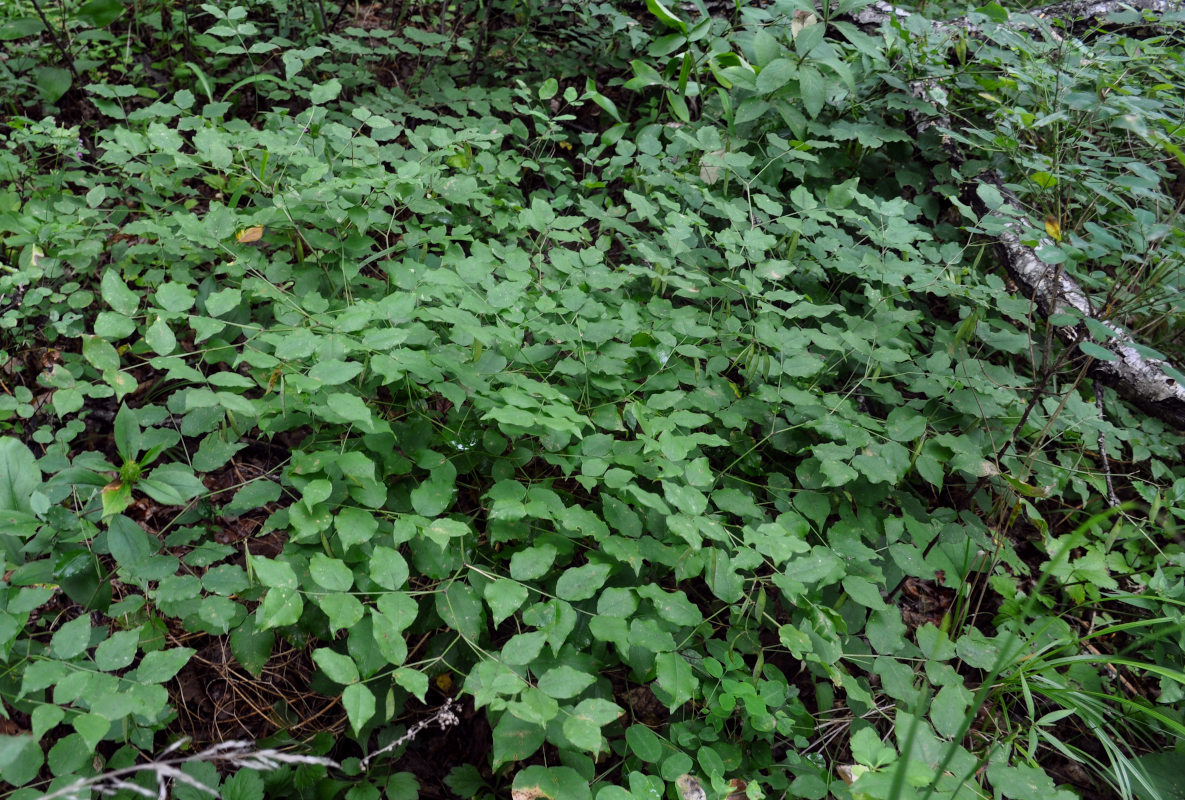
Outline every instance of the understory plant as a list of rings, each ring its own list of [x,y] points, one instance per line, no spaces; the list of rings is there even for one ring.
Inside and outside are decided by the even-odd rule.
[[[1063,33],[992,4],[971,14],[976,36],[945,39],[919,14],[871,27],[856,20],[861,4],[738,6],[730,17],[648,0],[645,13],[612,4],[465,3],[367,7],[267,1],[183,10],[164,4],[108,19],[93,1],[48,20],[61,41],[95,58],[74,68],[89,109],[10,107],[0,134],[0,553],[0,699],[12,727],[0,740],[0,779],[28,799],[115,773],[155,794],[159,770],[132,768],[167,748],[178,796],[404,798],[803,798],[1170,797],[1152,767],[1179,746],[1185,670],[1180,646],[1182,435],[1083,378],[1085,367],[996,265],[991,236],[964,191],[981,169],[996,169],[1032,211],[1026,242],[1102,299],[1103,314],[1173,355],[1182,249],[1176,168],[1183,76],[1179,40],[1147,37],[1134,17]],[[220,770],[207,745],[242,738],[309,758]],[[23,69],[50,68],[29,17],[8,10],[0,35],[20,44]],[[150,32],[142,58],[115,60],[108,36],[133,48],[133,32]],[[464,709],[446,731],[422,724],[456,703]],[[916,94],[914,81],[942,84],[941,108]]]

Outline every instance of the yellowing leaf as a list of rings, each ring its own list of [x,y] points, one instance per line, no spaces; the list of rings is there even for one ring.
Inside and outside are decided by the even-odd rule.
[[[239,231],[236,235],[236,240],[240,243],[252,243],[260,240],[264,232],[264,227],[256,225]]]
[[[1062,233],[1060,224],[1057,218],[1052,215],[1046,215],[1044,223],[1044,227],[1049,236],[1056,241],[1060,242],[1062,238]]]

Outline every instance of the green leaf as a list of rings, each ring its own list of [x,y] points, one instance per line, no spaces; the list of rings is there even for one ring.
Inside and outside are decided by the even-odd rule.
[[[246,617],[246,610],[243,606],[227,597],[215,596],[202,598],[198,613],[199,618],[206,623],[208,632],[223,635],[227,633],[238,623]]]
[[[129,460],[137,458],[141,451],[142,432],[134,412],[125,405],[121,405],[114,422],[114,433],[116,446],[119,453],[124,459]]]
[[[687,33],[687,24],[668,9],[666,5],[659,0],[646,0],[647,7],[650,11],[660,22],[685,34]]]
[[[510,572],[512,578],[521,581],[530,581],[546,575],[553,565],[558,550],[551,544],[542,544],[529,547],[511,555]]]
[[[299,621],[303,608],[303,600],[295,588],[281,587],[269,590],[257,612],[257,625],[263,630],[295,624]]]
[[[339,684],[344,685],[356,683],[360,678],[357,667],[351,657],[328,648],[318,648],[313,651],[312,655],[313,659],[329,679]]]
[[[664,751],[662,739],[647,726],[640,724],[634,724],[626,729],[625,736],[628,745],[633,754],[646,763],[654,764],[660,761]]]
[[[219,291],[211,293],[205,301],[206,312],[213,317],[218,317],[231,311],[238,307],[242,299],[242,292],[235,288],[226,288]]]
[[[101,671],[112,672],[125,668],[133,662],[138,649],[141,628],[137,628],[127,631],[117,631],[97,646],[94,655],[95,664]]]
[[[566,665],[562,665],[546,671],[538,680],[538,688],[548,696],[558,699],[566,699],[575,697],[595,682],[594,676]]]
[[[501,652],[502,661],[507,664],[517,666],[524,666],[532,663],[538,657],[547,638],[545,633],[538,631],[515,634],[503,645]]]
[[[239,489],[228,504],[222,507],[221,514],[225,517],[234,517],[246,511],[262,508],[265,504],[277,501],[281,494],[281,486],[274,481],[261,478],[251,481]]]
[[[368,721],[374,716],[376,708],[376,700],[373,692],[361,683],[354,683],[345,687],[342,696],[342,702],[352,729],[357,734]]]
[[[872,582],[858,576],[849,575],[843,578],[842,583],[844,589],[852,599],[864,606],[875,611],[888,608],[879,590]]]
[[[497,770],[501,765],[527,759],[535,753],[543,744],[545,733],[544,727],[520,719],[509,713],[503,713],[493,732],[493,769]]]
[[[97,714],[91,713],[76,715],[71,721],[72,725],[92,752],[95,748],[111,729],[112,722]]]
[[[22,786],[36,778],[44,762],[44,752],[32,736],[22,735],[18,736],[0,735],[0,781],[12,786]]]
[[[30,716],[30,726],[34,738],[39,739],[47,732],[55,727],[65,718],[66,712],[64,708],[56,705],[46,703],[35,706]]]
[[[84,336],[82,338],[82,353],[84,358],[101,373],[119,371],[120,357],[115,348],[107,341],[97,336]]]
[[[549,100],[558,93],[559,86],[558,81],[552,77],[546,79],[540,87],[538,91],[538,97],[542,100]]]
[[[399,552],[391,548],[383,546],[379,546],[374,549],[369,562],[369,575],[374,582],[384,588],[394,590],[402,588],[409,578],[409,570],[405,559]]]
[[[780,89],[789,83],[799,71],[793,62],[785,58],[779,58],[764,66],[758,74],[756,81],[757,92],[761,94],[770,94]]]
[[[1001,762],[995,762],[987,766],[986,775],[992,786],[1001,796],[1017,800],[1072,800],[1077,797],[1075,792],[1057,789],[1049,775],[1041,768],[1022,764],[1014,766]],[[1158,795],[1137,795],[1148,797],[1154,797]],[[1171,798],[1170,794],[1163,797]]]
[[[125,9],[123,3],[118,0],[87,0],[75,13],[75,17],[85,23],[97,28],[105,27],[122,15]]]
[[[89,615],[84,614],[64,624],[55,631],[50,641],[53,654],[56,658],[66,660],[71,659],[79,655],[89,647],[92,630]]]
[[[349,362],[333,359],[318,362],[309,372],[309,377],[320,382],[325,385],[338,385],[346,383],[356,377],[363,369],[362,364],[355,362]]]
[[[665,82],[660,73],[647,63],[639,60],[632,60],[630,64],[636,76],[625,83],[625,88],[632,91],[654,86],[664,86]]]
[[[298,579],[290,564],[264,557],[247,554],[247,560],[249,566],[263,586],[271,588],[278,588],[295,589],[298,584]]]
[[[1085,340],[1079,343],[1079,347],[1085,355],[1101,361],[1108,362],[1119,360],[1119,355],[1093,342]]]
[[[168,327],[168,322],[158,316],[145,333],[145,341],[155,352],[165,356],[177,349],[177,337],[174,337],[172,329]]]
[[[60,67],[42,66],[34,69],[34,82],[41,93],[43,99],[49,103],[55,103],[72,87],[72,74],[66,69]]]
[[[825,80],[820,72],[812,67],[804,64],[799,68],[798,73],[799,86],[805,110],[812,119],[818,116],[822,110],[826,100],[827,86]],[[815,26],[821,29],[823,26]]]
[[[309,568],[310,574],[315,582],[323,588],[332,592],[344,592],[353,587],[354,577],[352,570],[339,559],[327,557],[322,553],[316,553],[310,559]]]
[[[387,782],[385,790],[385,800],[418,800],[420,793],[420,786],[418,780],[414,774],[409,772],[398,772],[391,775]]]
[[[859,473],[848,464],[831,458],[820,460],[820,470],[825,479],[822,485],[826,487],[846,486],[857,479]]]
[[[257,770],[244,768],[240,768],[223,782],[219,790],[222,800],[264,800],[265,792],[263,778]]]
[[[271,655],[274,644],[274,634],[269,631],[257,630],[255,618],[249,616],[229,634],[231,651],[240,664],[253,676],[258,678]]]
[[[431,470],[429,479],[412,490],[411,495],[412,506],[416,513],[426,517],[436,517],[452,505],[457,471],[450,461],[446,461],[441,465]]]
[[[395,670],[393,677],[397,685],[406,690],[424,703],[429,684],[428,676],[424,672],[408,667],[400,667]]]
[[[134,315],[139,306],[140,298],[138,294],[130,290],[120,276],[119,269],[109,268],[104,272],[100,285],[101,297],[112,310],[127,317]]]
[[[688,662],[676,652],[663,652],[657,654],[655,660],[656,675],[655,692],[668,707],[673,712],[693,697],[699,685],[699,681],[694,675]]]
[[[169,312],[179,313],[190,310],[195,305],[195,293],[185,284],[175,281],[169,281],[159,285],[154,294],[154,298],[161,308]]]
[[[18,515],[32,515],[31,495],[42,486],[42,474],[32,451],[18,439],[11,437],[1,437],[0,442],[0,519],[7,521]]]
[[[195,470],[205,473],[212,472],[225,465],[234,455],[247,446],[247,442],[229,442],[225,441],[221,432],[212,432],[202,439],[197,451],[193,454],[192,463]]]
[[[637,592],[639,596],[650,600],[661,618],[680,626],[695,626],[703,622],[703,616],[698,607],[693,604],[682,591],[666,592],[655,584],[645,584],[638,587]],[[598,605],[598,613],[604,613],[608,612]]]
[[[930,718],[936,731],[944,737],[955,737],[960,731],[973,698],[971,692],[961,684],[953,683],[942,687],[934,697],[930,707]]]
[[[533,765],[520,770],[515,776],[512,787],[516,795],[539,799],[544,798],[548,800],[593,800],[589,781],[580,775],[576,770],[569,767],[549,767]]]
[[[492,624],[496,627],[518,610],[526,599],[528,595],[527,587],[517,581],[501,578],[486,584],[483,593],[492,615]]]
[[[1004,203],[1004,198],[1000,192],[994,185],[981,181],[976,186],[976,193],[983,202],[989,211],[994,211],[1000,208]]]
[[[323,83],[314,85],[309,94],[309,101],[315,105],[322,105],[338,97],[342,89],[342,84],[334,77]]]
[[[601,728],[614,721],[624,713],[620,707],[609,701],[597,698],[590,698],[580,702],[563,722],[562,729],[565,736],[574,745],[587,752],[598,753],[602,748]]]
[[[451,789],[453,793],[462,798],[475,798],[484,789],[488,787],[478,768],[472,764],[462,764],[451,769],[449,773],[444,779],[444,783]],[[497,763],[494,768],[497,769]]]
[[[479,599],[472,587],[461,581],[453,580],[446,590],[435,594],[435,602],[437,613],[447,626],[460,634],[471,643],[476,643],[483,628],[483,610]]]
[[[343,593],[333,593],[316,597],[316,604],[328,615],[330,632],[335,633],[340,630],[351,628],[361,620],[365,614],[365,609],[360,601],[352,595]]]
[[[145,683],[163,683],[172,679],[190,659],[196,651],[191,648],[179,647],[166,650],[160,650],[147,653],[141,661],[135,673],[135,680]]]
[[[563,600],[576,601],[588,599],[594,596],[604,584],[612,568],[608,563],[591,562],[583,566],[566,570],[560,577],[556,584],[556,595]]]

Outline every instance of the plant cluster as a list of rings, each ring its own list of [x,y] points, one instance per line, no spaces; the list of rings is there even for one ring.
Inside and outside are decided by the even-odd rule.
[[[1171,355],[1181,328],[1183,61],[1179,27],[1165,33],[1132,11],[1082,33],[991,4],[970,15],[975,33],[951,42],[918,13],[871,29],[854,20],[863,2],[741,4],[724,16],[693,5],[481,2],[363,5],[277,0],[189,8],[99,0],[48,8],[30,0],[2,11],[0,85],[9,91],[0,133],[0,699],[0,779],[21,799],[101,784],[106,773],[154,794],[164,772],[135,766],[186,736],[205,742],[249,738],[303,755],[219,771],[208,748],[169,766],[175,797],[374,799],[454,796],[616,800],[685,796],[872,799],[1167,797],[1185,710],[1185,561],[1174,533],[1185,512],[1184,436],[1083,379],[1091,351],[1064,347],[993,263],[992,234],[962,190],[981,169],[998,169],[1032,210],[1026,242],[1102,299],[1103,314]],[[936,107],[911,89],[918,81],[942,87]]]

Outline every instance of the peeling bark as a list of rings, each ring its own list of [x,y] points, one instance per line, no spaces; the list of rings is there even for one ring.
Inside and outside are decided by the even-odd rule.
[[[1069,346],[1078,347],[1084,342],[1092,342],[1113,354],[1114,360],[1091,359],[1088,370],[1095,379],[1110,386],[1136,407],[1185,431],[1185,387],[1167,373],[1168,361],[1143,356],[1132,346],[1136,343],[1128,332],[1111,321],[1099,318],[1087,293],[1058,267],[1042,262],[1035,248],[1023,243],[1022,236],[1027,229],[1027,211],[997,171],[988,171],[976,177],[968,188],[984,185],[993,187],[1005,201],[997,208],[990,210],[975,191],[969,192],[973,207],[982,219],[995,221],[1003,230],[996,235],[997,250],[1008,273],[1045,318],[1062,313],[1098,321],[1110,335],[1104,342],[1093,338],[1083,324],[1055,327],[1058,337]],[[1030,13],[1040,19],[1059,19],[1073,28],[1076,22],[1128,8],[1161,13],[1180,11],[1184,4],[1167,0],[1132,0],[1126,3],[1107,0],[1089,3],[1059,2]],[[893,18],[903,20],[912,14],[880,0],[853,15],[865,27],[877,27]],[[935,125],[953,131],[950,118],[937,112],[927,120],[914,113],[912,122],[919,132]],[[957,20],[932,23],[937,32],[976,31],[971,22]],[[938,110],[928,85],[918,82],[911,85],[911,94]],[[943,147],[957,164],[966,161],[962,153],[948,137],[944,137]],[[1051,240],[1042,239],[1040,245],[1052,245]]]
[[[1055,267],[1041,261],[1033,248],[1022,243],[1021,234],[1025,227],[1026,212],[1013,192],[1006,187],[998,173],[990,172],[979,177],[977,182],[995,187],[1004,198],[1004,204],[997,210],[989,210],[977,197],[973,205],[983,218],[1001,221],[1005,228],[997,237],[997,248],[1009,274],[1026,296],[1035,302],[1041,314],[1047,318],[1057,314],[1070,314],[1097,320],[1112,336],[1106,341],[1097,341],[1081,326],[1056,326],[1057,335],[1068,345],[1076,346],[1085,341],[1094,342],[1116,356],[1114,361],[1093,360],[1089,367],[1092,376],[1113,388],[1135,406],[1181,429],[1185,429],[1185,388],[1164,371],[1169,362],[1144,357],[1132,347],[1134,341],[1129,333],[1119,326],[1096,315],[1089,297],[1074,280]],[[1014,215],[1003,212],[1005,208],[1013,209]],[[1042,244],[1053,244],[1045,239]]]

